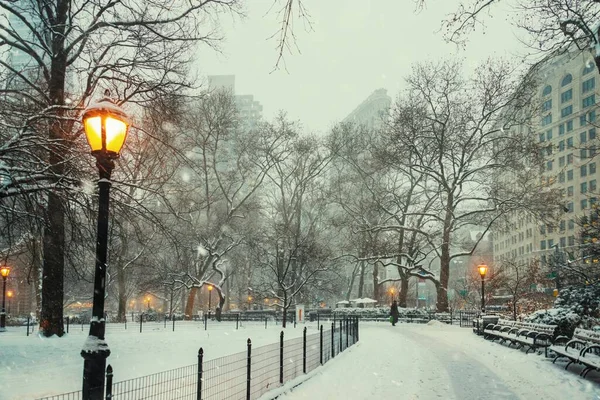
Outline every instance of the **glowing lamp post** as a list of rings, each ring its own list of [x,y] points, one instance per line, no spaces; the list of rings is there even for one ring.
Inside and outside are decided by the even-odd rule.
[[[14,294],[15,293],[11,290],[8,290],[7,292],[8,302],[7,313],[10,314],[11,312],[11,300]]]
[[[209,285],[208,288],[209,293],[208,310],[210,314],[211,306],[211,300],[212,290],[215,288],[211,285]]]
[[[394,288],[390,288],[389,291],[390,295],[390,299],[392,303],[393,303],[395,291]]]
[[[481,277],[482,290],[481,305],[481,311],[483,315],[485,312],[485,277],[487,273],[488,267],[487,265],[483,264],[482,264],[478,266],[478,271]]]
[[[104,98],[97,102],[90,104],[83,113],[82,120],[87,140],[91,150],[91,154],[96,158],[99,175],[98,185],[99,191],[99,204],[97,226],[96,259],[95,270],[92,315],[88,337],[81,352],[84,361],[83,384],[82,396],[84,400],[101,400],[104,395],[104,387],[106,359],[110,354],[110,350],[105,340],[105,331],[104,308],[107,258],[109,199],[111,173],[114,167],[114,160],[118,158],[122,147],[125,142],[130,124],[129,119],[123,109],[108,97],[110,93],[106,90]]]
[[[2,276],[3,282],[2,308],[0,315],[0,332],[5,331],[6,315],[5,300],[6,302],[6,282],[8,277],[10,273],[10,267],[6,266],[2,266],[0,269],[0,275]]]

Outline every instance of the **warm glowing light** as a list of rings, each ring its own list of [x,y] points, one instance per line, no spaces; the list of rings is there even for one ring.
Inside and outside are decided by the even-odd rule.
[[[482,264],[478,266],[478,270],[481,277],[484,278],[487,273],[488,267],[487,265],[483,264]]]
[[[8,277],[8,276],[10,272],[10,267],[6,266],[2,266],[4,267],[0,268],[0,275],[4,278]]]
[[[12,290],[8,290],[10,291],[7,291],[7,295],[9,298],[13,297],[13,293],[14,294]]]
[[[249,302],[252,301],[252,296],[248,296],[248,300]]]
[[[209,291],[212,291],[214,287],[211,285],[209,285],[208,288]]]
[[[98,102],[90,105],[85,111],[82,118],[87,140],[93,154],[102,154],[110,158],[117,158],[126,139],[129,126],[129,122],[127,116],[120,106],[111,101],[107,96]]]
[[[389,290],[391,294],[394,294],[395,291],[394,288],[390,288],[390,290]]]

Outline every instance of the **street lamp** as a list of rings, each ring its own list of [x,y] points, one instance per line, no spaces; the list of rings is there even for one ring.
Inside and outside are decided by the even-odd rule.
[[[483,264],[482,264],[478,266],[478,270],[481,277],[482,288],[481,307],[482,314],[485,314],[485,277],[487,273],[488,267],[487,265]]]
[[[394,289],[393,287],[389,289],[391,302],[393,303],[395,290]]]
[[[147,304],[147,309],[150,310],[150,302],[151,300],[150,296],[147,296],[146,300]]]
[[[210,314],[211,306],[211,297],[212,291],[214,287],[211,285],[209,285],[208,288],[209,293],[208,310]]]
[[[92,154],[96,159],[96,163],[99,173],[98,187],[99,191],[99,204],[97,225],[96,257],[92,314],[88,337],[81,352],[84,361],[83,384],[82,396],[84,400],[101,400],[104,395],[104,387],[106,359],[110,354],[110,350],[105,340],[105,327],[104,310],[107,258],[109,203],[109,195],[111,183],[111,173],[114,167],[114,160],[118,158],[125,141],[130,123],[127,115],[122,108],[109,98],[110,93],[107,89],[104,96],[100,101],[90,104],[83,112],[82,121],[88,143]]]
[[[14,294],[15,293],[11,290],[8,290],[7,293],[8,301],[7,314],[9,314],[11,313],[10,308],[11,310],[11,300]]]
[[[6,311],[5,307],[6,287],[6,283],[8,276],[10,273],[10,267],[9,267],[5,265],[0,268],[0,275],[2,276],[3,280],[3,288],[2,303],[2,307],[0,315],[0,332],[1,332],[5,331]]]

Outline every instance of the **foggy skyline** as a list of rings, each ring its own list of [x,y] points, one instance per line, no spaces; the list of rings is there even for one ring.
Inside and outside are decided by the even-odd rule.
[[[349,114],[376,89],[385,88],[394,101],[403,86],[403,81],[414,63],[432,61],[453,56],[463,59],[467,68],[482,63],[489,57],[504,57],[517,61],[527,48],[517,39],[518,32],[510,24],[510,15],[488,21],[487,26],[471,34],[465,49],[444,41],[441,23],[445,16],[457,8],[456,1],[430,1],[427,9],[416,13],[413,1],[401,2],[386,0],[376,2],[304,0],[304,5],[310,14],[311,30],[307,30],[305,21],[295,15],[294,32],[298,49],[290,42],[293,52],[287,52],[278,70],[274,70],[277,56],[278,9],[271,0],[261,0],[245,5],[246,18],[222,19],[222,32],[225,39],[220,46],[222,53],[217,53],[205,47],[198,49],[195,65],[198,75],[205,80],[206,75],[236,74],[236,94],[253,94],[264,106],[263,119],[270,120],[280,110],[285,110],[291,118],[300,120],[309,132],[324,133]]]

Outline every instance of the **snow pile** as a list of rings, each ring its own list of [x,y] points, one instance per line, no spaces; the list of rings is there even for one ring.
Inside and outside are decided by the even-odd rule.
[[[537,311],[525,318],[526,321],[531,322],[555,325],[559,326],[555,335],[563,335],[571,337],[576,327],[588,329],[598,329],[600,324],[600,285],[588,285],[581,287],[574,287],[563,289],[556,301],[552,309]]]
[[[427,325],[432,326],[438,327],[440,326],[444,326],[447,325],[439,321],[435,320],[432,320],[428,322]]]

